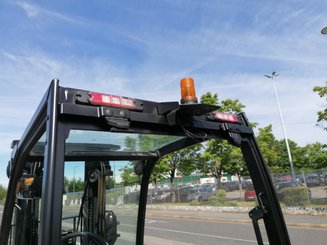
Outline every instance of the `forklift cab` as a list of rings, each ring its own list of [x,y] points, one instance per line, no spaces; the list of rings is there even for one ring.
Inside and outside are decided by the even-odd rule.
[[[149,181],[155,165],[165,155],[211,139],[223,139],[241,149],[257,194],[258,204],[250,213],[258,243],[263,245],[258,220],[263,220],[270,244],[291,244],[279,203],[269,174],[248,121],[244,113],[236,114],[227,114],[216,111],[220,106],[198,104],[192,79],[181,80],[182,102],[154,102],[63,87],[59,86],[59,82],[56,78],[50,85],[21,139],[12,143],[12,155],[7,168],[9,184],[0,233],[0,244],[132,244],[143,244],[145,216]],[[133,183],[124,180],[124,174],[134,179]]]

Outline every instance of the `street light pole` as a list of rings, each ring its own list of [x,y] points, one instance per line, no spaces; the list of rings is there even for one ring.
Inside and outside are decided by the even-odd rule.
[[[293,164],[292,157],[288,141],[288,139],[286,131],[282,114],[280,104],[278,95],[276,85],[274,79],[274,78],[278,76],[279,74],[275,72],[273,72],[269,75],[263,75],[266,77],[272,80],[273,85],[278,109],[280,118],[283,131],[285,140],[286,146],[287,151],[290,165],[292,176],[293,181],[295,180],[295,176]]]
[[[73,178],[73,203],[75,204],[76,203],[75,196],[75,186],[76,182],[75,175],[75,169],[79,167],[78,166],[74,166],[74,170],[73,175],[74,173]]]

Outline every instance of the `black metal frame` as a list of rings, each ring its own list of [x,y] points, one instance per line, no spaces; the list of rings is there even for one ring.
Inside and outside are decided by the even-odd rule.
[[[27,159],[32,158],[39,159],[41,156],[30,156],[29,152],[45,131],[46,139],[44,157],[44,167],[42,191],[42,201],[40,219],[41,226],[39,240],[39,244],[60,244],[61,230],[61,214],[62,204],[61,200],[63,187],[63,167],[65,159],[95,158],[99,159],[142,159],[148,161],[142,179],[137,227],[136,244],[143,245],[145,211],[146,207],[147,191],[150,176],[157,159],[171,152],[208,139],[226,139],[232,144],[241,148],[259,200],[259,206],[253,211],[255,218],[251,217],[255,225],[258,219],[263,219],[270,244],[290,244],[289,236],[273,184],[252,130],[244,114],[239,114],[241,123],[227,123],[209,120],[206,114],[215,109],[215,107],[206,105],[181,105],[177,102],[159,103],[149,101],[137,100],[142,109],[137,111],[116,108],[97,106],[90,106],[76,103],[76,95],[81,90],[59,87],[59,81],[55,79],[52,82],[19,143],[14,147],[11,173],[0,233],[0,244],[7,244],[15,201],[15,189],[18,181],[23,171],[23,166]],[[127,153],[116,153],[100,154],[94,153],[64,156],[65,152],[65,141],[71,129],[96,130],[116,132],[134,132],[178,135],[186,136],[178,141],[161,148],[156,152],[140,154],[136,156],[131,156]],[[190,136],[188,131],[201,132],[201,134],[194,133]],[[255,228],[256,233],[259,231]]]

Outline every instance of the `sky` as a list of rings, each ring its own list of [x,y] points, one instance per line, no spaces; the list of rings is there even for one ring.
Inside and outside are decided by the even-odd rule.
[[[0,184],[7,186],[8,181],[5,171],[11,152],[10,145],[12,140],[20,138],[52,79],[59,78],[61,86],[70,87],[161,102],[180,100],[179,80],[185,77],[193,77],[199,99],[205,92],[218,93],[219,100],[229,99],[238,99],[246,106],[244,110],[250,121],[259,123],[258,128],[273,124],[273,131],[277,139],[284,138],[272,82],[263,75],[276,71],[280,74],[275,80],[287,136],[301,146],[317,142],[327,143],[326,132],[316,125],[317,111],[322,110],[325,101],[312,91],[314,86],[324,86],[327,79],[327,36],[320,33],[321,29],[327,25],[327,2],[322,0],[261,1],[257,0],[249,1],[149,0],[133,1],[129,0],[113,1],[102,0],[92,1],[16,1],[0,0],[0,7],[0,152]]]

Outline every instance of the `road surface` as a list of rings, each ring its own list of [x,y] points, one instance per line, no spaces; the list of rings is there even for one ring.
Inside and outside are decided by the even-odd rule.
[[[178,213],[174,212],[153,210],[148,210],[145,225],[145,244],[168,245],[172,244],[179,245],[228,244],[239,245],[256,244],[256,241],[252,225],[246,214],[226,213],[218,213],[214,214],[209,212],[184,212]],[[288,224],[288,229],[291,239],[292,244],[301,245],[325,245],[327,240],[327,217],[318,217],[306,215],[301,216],[297,215],[284,216]],[[127,217],[121,217],[120,224],[117,231],[121,234],[121,242],[117,242],[117,245],[122,244],[131,244],[135,237],[128,237],[135,235],[135,220],[132,220]],[[268,244],[263,225],[261,225],[263,240]],[[0,221],[2,217],[3,206],[0,206]]]

